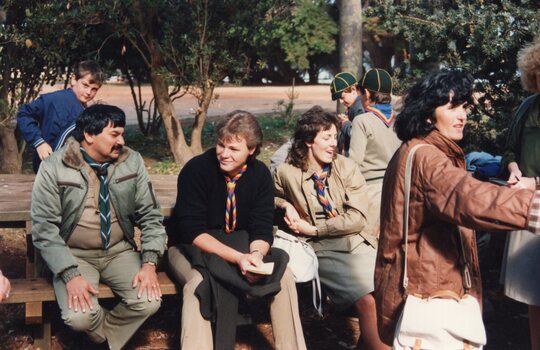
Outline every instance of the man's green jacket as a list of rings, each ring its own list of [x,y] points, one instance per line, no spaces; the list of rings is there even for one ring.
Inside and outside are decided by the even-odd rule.
[[[33,244],[39,251],[50,270],[65,281],[70,279],[61,275],[69,270],[71,275],[78,274],[76,261],[66,243],[81,218],[85,204],[89,178],[80,149],[80,144],[71,137],[65,146],[46,159],[41,165],[33,186],[31,208]],[[135,225],[141,229],[141,249],[143,256],[143,262],[155,262],[162,255],[166,245],[166,234],[162,223],[163,219],[140,153],[124,147],[119,159],[108,167],[109,188],[111,205],[115,211],[125,239],[135,248],[134,231]]]

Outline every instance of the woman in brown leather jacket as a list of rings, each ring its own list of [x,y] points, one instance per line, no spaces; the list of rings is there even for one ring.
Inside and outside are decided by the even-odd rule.
[[[469,74],[459,71],[440,71],[429,75],[410,89],[405,97],[403,110],[397,117],[395,129],[403,143],[390,162],[385,176],[382,194],[381,227],[375,274],[375,294],[380,336],[385,343],[392,344],[397,321],[401,313],[406,296],[402,283],[404,267],[403,228],[405,162],[411,148],[418,144],[429,144],[415,153],[412,167],[408,243],[408,292],[428,297],[437,291],[450,290],[462,296],[465,292],[461,274],[464,260],[470,269],[472,287],[467,291],[480,300],[481,296],[481,284],[475,240],[474,229],[499,230],[527,229],[535,233],[540,233],[540,194],[533,189],[519,188],[524,185],[519,183],[510,188],[478,181],[466,171],[463,150],[455,143],[462,139],[472,95],[473,78]],[[464,256],[460,258],[460,234],[464,244]]]

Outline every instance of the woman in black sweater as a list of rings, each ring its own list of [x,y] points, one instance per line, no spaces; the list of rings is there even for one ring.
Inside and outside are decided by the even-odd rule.
[[[236,317],[236,310],[212,308],[212,305],[231,305],[230,298],[225,302],[216,303],[216,295],[235,298],[239,291],[256,296],[271,295],[270,311],[276,349],[306,349],[299,316],[296,289],[292,274],[286,267],[288,257],[281,250],[271,249],[274,205],[273,182],[269,171],[263,163],[255,159],[262,142],[262,132],[254,116],[247,112],[235,111],[228,115],[217,127],[218,141],[216,147],[189,161],[182,170],[178,179],[178,197],[169,227],[169,239],[172,246],[169,250],[169,264],[175,278],[183,287],[183,298],[181,344],[184,349],[213,349],[214,341],[217,348],[234,348],[234,330],[237,324],[223,318]],[[249,272],[247,270],[261,265],[263,261],[271,261],[276,264],[272,275],[266,276]],[[213,338],[211,327],[211,319],[216,321],[216,333]],[[209,285],[222,287],[218,293],[212,293],[212,288],[206,288]],[[207,291],[211,294],[209,304],[205,298]]]

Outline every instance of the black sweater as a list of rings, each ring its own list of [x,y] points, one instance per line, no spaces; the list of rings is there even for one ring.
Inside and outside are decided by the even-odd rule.
[[[190,244],[199,234],[207,232],[211,229],[224,229],[226,201],[227,194],[225,177],[220,170],[216,155],[215,147],[190,160],[182,169],[178,178],[178,192],[175,208],[168,225],[169,245],[175,245],[181,243]],[[255,159],[247,162],[248,166],[246,171],[237,182],[235,192],[237,207],[237,219],[236,230],[244,230],[248,232],[250,241],[263,240],[271,245],[273,238],[272,231],[274,207],[274,188],[271,175],[267,167],[261,162]]]

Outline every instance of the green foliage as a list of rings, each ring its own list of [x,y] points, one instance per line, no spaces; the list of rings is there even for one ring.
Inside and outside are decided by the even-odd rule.
[[[330,53],[336,49],[335,39],[334,37],[338,31],[337,23],[328,15],[326,0],[298,0],[292,10],[291,17],[278,22],[274,34],[275,38],[279,40],[280,44],[286,55],[286,61],[290,63],[293,68],[304,70],[309,68],[309,59],[318,54],[325,53]]]
[[[290,83],[292,77],[309,69],[311,74],[317,75],[315,70],[328,65],[330,53],[336,53],[336,35],[338,31],[337,21],[332,15],[333,6],[324,0],[282,0],[275,3],[262,19],[261,25],[254,35],[252,41],[254,50],[251,54],[251,67],[255,76],[263,76],[277,82],[283,82]]]
[[[395,72],[402,87],[407,85],[430,70],[441,67],[462,68],[472,73],[477,82],[478,104],[471,115],[466,138],[466,148],[471,149],[481,149],[499,154],[504,143],[505,132],[513,110],[526,93],[521,89],[517,75],[516,56],[518,50],[540,32],[539,12],[537,2],[533,0],[507,0],[487,1],[457,0],[449,1],[435,0],[427,1],[416,0],[412,1],[378,1],[370,5],[365,14],[368,17],[379,17],[381,26],[387,31],[402,39],[403,47],[409,55],[401,67],[396,67]]]

